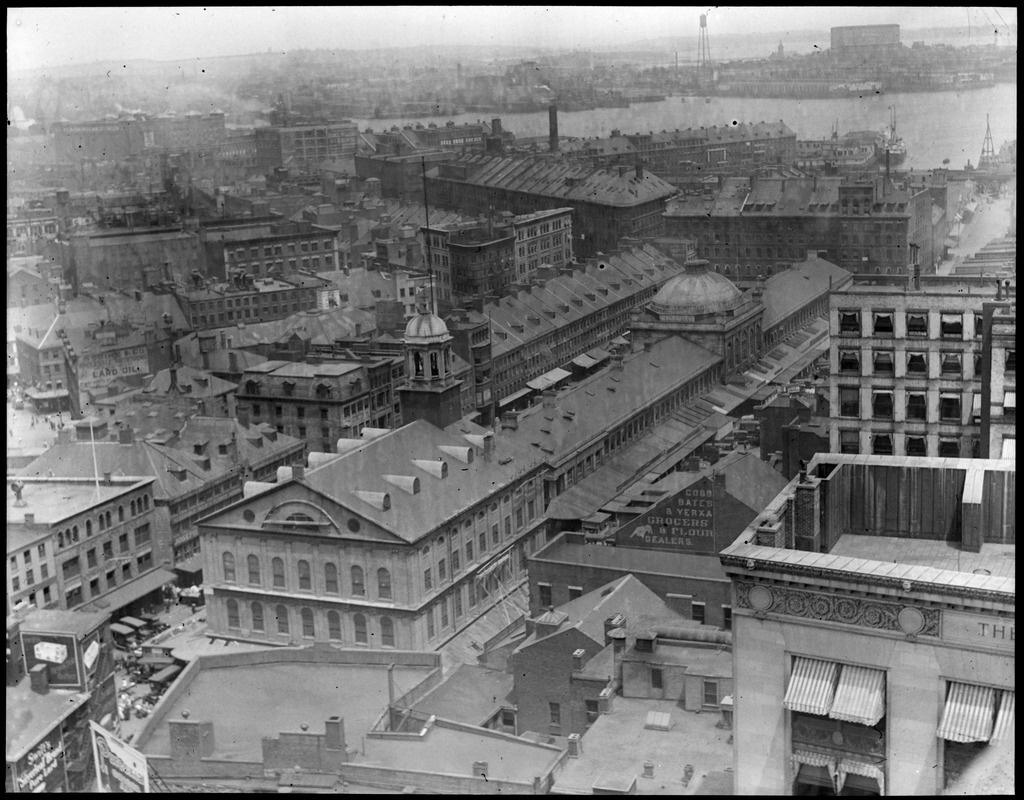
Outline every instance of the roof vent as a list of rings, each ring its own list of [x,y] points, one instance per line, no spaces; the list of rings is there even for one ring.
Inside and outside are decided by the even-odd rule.
[[[439,458],[437,459],[413,459],[411,464],[439,479],[445,479],[448,475],[448,463],[444,460]]]
[[[377,492],[356,490],[352,493],[365,502],[382,511],[390,510],[391,502],[390,494],[386,492]]]
[[[401,489],[409,494],[414,495],[420,493],[420,483],[419,478],[414,476],[396,475],[387,474],[389,475],[382,475],[382,479],[391,484]]]

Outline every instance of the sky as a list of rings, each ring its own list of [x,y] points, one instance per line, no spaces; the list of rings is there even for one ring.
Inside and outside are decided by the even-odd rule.
[[[438,6],[337,6],[231,7],[7,8],[7,68],[15,70],[117,59],[150,59],[165,61],[303,48],[354,49],[424,45],[526,45],[569,49],[611,45],[667,36],[697,37],[699,14],[708,13],[709,35],[778,32],[812,29],[825,30],[834,25],[898,23],[907,28],[958,26],[991,27],[1002,22],[1016,26],[1016,9],[999,7],[792,7]]]

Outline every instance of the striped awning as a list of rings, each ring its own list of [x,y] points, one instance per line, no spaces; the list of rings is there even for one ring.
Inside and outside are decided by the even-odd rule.
[[[1004,438],[1002,443],[1001,458],[1006,459],[1015,459],[1015,438]]]
[[[883,671],[869,668],[848,665],[844,665],[841,670],[831,709],[827,715],[832,718],[869,726],[875,726],[885,714],[885,675]]]
[[[993,732],[989,740],[992,743],[998,742],[1006,737],[1015,724],[1015,692],[1008,690],[1002,690],[998,711]]]
[[[995,692],[993,688],[955,682],[951,682],[937,736],[945,740],[962,743],[989,741],[992,733],[995,702]]]
[[[1015,409],[1016,402],[1015,401],[1015,391],[1005,391],[1004,394],[1003,407],[1007,409]]]
[[[801,764],[811,766],[824,767],[833,771],[837,764],[837,760],[835,756],[822,753],[795,749],[792,756],[793,760],[796,764]]]
[[[841,758],[838,763],[836,786],[837,792],[841,791],[846,781],[847,775],[856,775],[874,779],[878,785],[880,796],[885,796],[885,782],[883,769],[878,765],[847,758]]]
[[[835,691],[838,663],[803,657],[795,657],[793,669],[783,702],[784,707],[792,711],[825,716],[831,707]]]

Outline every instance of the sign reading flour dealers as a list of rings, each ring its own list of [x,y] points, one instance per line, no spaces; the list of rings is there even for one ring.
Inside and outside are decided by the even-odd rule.
[[[93,352],[83,354],[78,367],[79,387],[83,390],[103,388],[115,379],[143,375],[149,372],[149,361],[146,346],[138,346],[114,350]]]
[[[714,521],[714,489],[711,479],[703,479],[679,492],[671,498],[661,501],[654,507],[618,530],[616,536],[616,546],[708,554],[716,553]]]

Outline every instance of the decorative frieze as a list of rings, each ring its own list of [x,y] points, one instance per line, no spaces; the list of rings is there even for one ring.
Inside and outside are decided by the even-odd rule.
[[[838,623],[909,635],[940,637],[940,610],[809,591],[736,581],[738,606],[762,613],[770,613]]]

